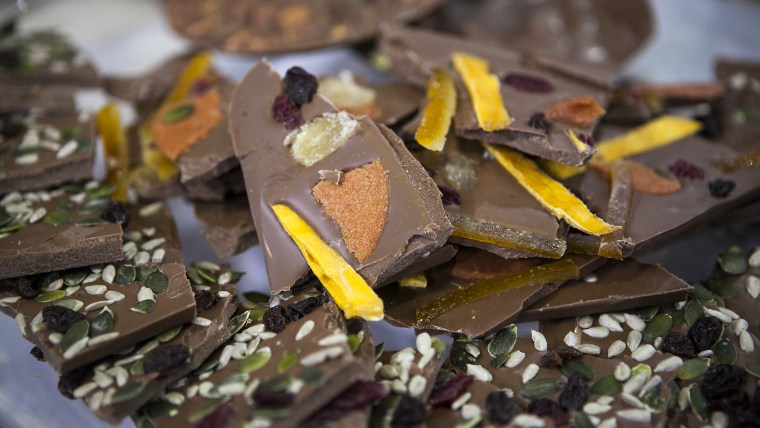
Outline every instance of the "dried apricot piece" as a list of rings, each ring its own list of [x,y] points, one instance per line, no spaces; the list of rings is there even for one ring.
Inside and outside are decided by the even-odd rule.
[[[663,176],[654,170],[639,162],[632,160],[623,160],[630,172],[632,181],[633,189],[640,192],[652,195],[663,195],[676,192],[681,189],[680,181]],[[612,166],[609,164],[593,165],[592,167],[608,180],[612,177]]]
[[[171,160],[175,160],[189,148],[207,135],[222,119],[220,93],[215,89],[211,89],[198,96],[186,98],[177,101],[164,104],[162,108],[158,110],[154,118],[152,126],[153,139],[158,149]]]
[[[427,84],[427,103],[423,111],[421,123],[415,134],[415,140],[424,147],[430,150],[439,151],[443,149],[453,116],[456,110],[456,92],[454,82],[449,72],[444,69],[436,69]]]
[[[540,204],[557,218],[586,233],[597,236],[610,233],[620,228],[606,223],[590,211],[586,205],[564,186],[544,173],[535,163],[518,152],[502,147],[484,144],[485,147],[494,157]]]
[[[472,106],[481,128],[486,131],[495,131],[507,128],[511,121],[501,96],[501,82],[497,76],[489,72],[490,66],[488,62],[476,56],[459,52],[455,52],[452,57],[452,63],[464,82],[472,101]]]
[[[108,167],[106,181],[117,188],[112,195],[112,198],[119,201],[126,201],[128,194],[128,182],[129,152],[126,135],[120,120],[119,113],[117,106],[109,103],[98,112],[96,119],[98,131],[103,141],[105,155],[107,160],[106,164]]]
[[[383,302],[366,282],[340,255],[337,251],[327,245],[317,234],[300,216],[287,206],[282,204],[275,204],[272,208],[278,220],[288,234],[296,243],[311,269],[333,298],[338,306],[343,310],[347,318],[360,317],[369,320],[379,320],[383,318]]]
[[[584,127],[589,127],[601,116],[606,112],[593,97],[587,96],[578,96],[572,98],[566,99],[556,103],[544,111],[545,115],[551,120],[564,122],[575,126]]]

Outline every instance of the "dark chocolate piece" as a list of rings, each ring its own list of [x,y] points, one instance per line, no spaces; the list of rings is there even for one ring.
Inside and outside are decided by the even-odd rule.
[[[197,202],[193,204],[196,217],[206,225],[200,233],[208,240],[218,257],[227,258],[244,251],[254,245],[257,241],[256,232],[246,196],[240,196],[224,202]]]
[[[254,67],[238,86],[233,96],[230,125],[235,149],[245,176],[249,202],[266,263],[270,287],[273,293],[285,291],[308,272],[308,267],[298,248],[274,216],[271,205],[284,203],[295,209],[323,240],[331,245],[371,284],[379,283],[408,266],[424,254],[442,246],[450,232],[450,225],[445,217],[437,188],[424,170],[392,132],[383,127],[378,128],[367,117],[354,119],[360,130],[332,154],[311,166],[305,167],[295,161],[288,148],[283,143],[290,132],[272,118],[272,104],[281,91],[280,79],[268,63],[261,61]],[[339,170],[345,172],[379,160],[386,172],[390,192],[386,221],[376,246],[368,259],[362,264],[348,250],[336,223],[325,215],[312,194],[312,189],[320,180],[319,170]],[[322,114],[335,111],[331,105],[318,95],[311,102],[303,106],[301,113],[306,121]],[[277,260],[290,260],[286,265]]]

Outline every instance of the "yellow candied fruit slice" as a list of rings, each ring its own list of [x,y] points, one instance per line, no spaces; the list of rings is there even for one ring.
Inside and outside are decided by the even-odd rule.
[[[611,163],[616,160],[652,150],[664,146],[698,132],[701,128],[700,122],[691,119],[675,116],[662,116],[632,130],[621,136],[600,142],[596,147],[596,152],[589,161],[593,164]]]
[[[428,283],[425,274],[422,272],[417,274],[404,278],[399,281],[399,286],[403,287],[414,288],[426,288]]]
[[[452,58],[453,65],[461,77],[469,93],[480,128],[489,132],[507,128],[510,123],[510,117],[504,105],[501,95],[501,84],[497,76],[489,72],[489,63],[481,58],[457,51]]]
[[[421,123],[415,134],[415,140],[424,147],[430,150],[439,151],[443,149],[453,116],[456,110],[456,92],[454,82],[449,72],[444,69],[436,69],[427,84],[427,104],[423,110]]]
[[[272,206],[274,213],[285,230],[298,246],[311,269],[333,298],[338,306],[343,310],[347,318],[360,317],[371,321],[383,319],[383,302],[366,282],[333,248],[329,247],[301,217],[286,205],[277,204]]]
[[[538,161],[541,168],[553,177],[560,180],[564,180],[587,171],[587,167],[583,166],[577,167],[546,159],[539,159]]]
[[[597,236],[613,232],[621,227],[608,224],[591,212],[586,205],[559,182],[551,178],[539,168],[536,163],[517,152],[503,147],[498,147],[484,143],[485,147],[496,159],[539,203],[559,220],[564,220],[573,227],[586,233]]]
[[[189,61],[182,74],[170,93],[163,102],[161,107],[166,104],[177,101],[185,97],[194,83],[199,79],[205,76],[211,71],[212,61],[212,55],[209,53],[202,53],[195,56]]]
[[[565,259],[545,265],[525,269],[518,272],[501,275],[465,286],[443,295],[430,302],[416,308],[416,322],[418,326],[425,326],[435,319],[459,307],[497,294],[524,287],[545,285],[551,283],[563,283],[569,280],[578,278],[579,272],[577,265],[570,260]]]
[[[117,105],[109,103],[98,112],[96,119],[98,131],[103,141],[106,160],[106,164],[108,168],[106,181],[116,187],[116,191],[112,194],[112,198],[119,201],[126,201],[128,194],[128,181],[129,151],[127,145],[127,138],[121,122]]]
[[[304,166],[309,167],[325,158],[338,149],[360,129],[359,123],[345,111],[335,113],[329,112],[312,119],[287,135],[284,141],[285,146],[291,148],[291,154],[298,163]]]

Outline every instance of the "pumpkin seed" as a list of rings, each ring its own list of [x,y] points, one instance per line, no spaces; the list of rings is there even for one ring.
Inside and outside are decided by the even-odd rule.
[[[40,303],[45,303],[50,302],[66,297],[67,293],[63,290],[55,290],[39,294],[34,300]]]
[[[676,377],[682,380],[691,380],[703,375],[708,369],[710,365],[710,358],[692,358],[684,361],[682,365],[676,371]]]
[[[305,367],[300,373],[298,377],[302,380],[307,384],[315,388],[318,388],[324,385],[326,381],[324,374],[319,368],[315,367]]]
[[[277,369],[278,373],[282,373],[286,371],[292,367],[297,364],[299,351],[298,350],[294,350],[286,353],[278,364]]]
[[[116,390],[112,397],[112,404],[119,403],[125,401],[130,400],[136,397],[141,393],[145,386],[143,382],[137,381],[132,381],[117,389]]]
[[[700,318],[704,315],[704,309],[701,303],[696,300],[692,300],[687,304],[685,312],[685,319],[688,326],[690,327]]]
[[[56,306],[59,306],[67,308],[76,312],[84,306],[84,304],[82,301],[74,299],[66,299],[55,303]]]
[[[178,335],[182,329],[181,325],[165,331],[156,336],[155,339],[161,343],[165,343],[170,341],[174,339]]]
[[[487,349],[490,356],[495,358],[504,354],[509,354],[515,346],[517,339],[517,326],[513,324],[506,327],[497,332],[493,339],[488,344]]]
[[[749,362],[745,364],[745,370],[752,375],[756,377],[760,378],[760,363],[754,362]]]
[[[156,421],[176,416],[178,412],[177,406],[163,399],[160,399],[149,402],[141,411],[149,418]]]
[[[246,323],[248,320],[250,315],[250,311],[246,311],[234,317],[229,321],[227,326],[229,331],[233,335],[237,333]]]
[[[136,279],[136,270],[134,266],[128,265],[121,265],[116,268],[116,274],[114,279],[114,283],[124,285],[129,284],[133,284]]]
[[[136,268],[136,281],[140,281],[145,282],[151,274],[155,272],[156,270],[144,265]]]
[[[73,286],[81,284],[84,279],[89,273],[87,270],[81,269],[72,270],[68,271],[64,274],[64,284],[67,286]]]
[[[168,277],[164,273],[159,270],[156,270],[148,276],[145,282],[145,286],[151,289],[154,293],[158,294],[166,290],[168,286]]]
[[[659,306],[652,306],[632,311],[631,313],[636,315],[646,322],[650,321],[659,311]]]
[[[445,350],[445,345],[444,341],[439,338],[435,337],[434,336],[431,340],[431,346],[435,351],[436,355],[441,355]]]
[[[723,300],[735,298],[741,291],[740,285],[726,278],[716,278],[709,280],[706,284],[706,286],[711,289],[714,293],[719,295]]]
[[[510,358],[512,354],[510,353],[504,353],[502,354],[497,356],[492,359],[491,362],[492,367],[497,368],[498,368],[505,364]]]
[[[613,395],[622,389],[621,383],[616,379],[614,375],[609,375],[604,377],[603,377],[596,382],[594,384],[591,388],[592,395],[607,396],[611,396]]]
[[[91,337],[95,337],[112,331],[114,326],[114,319],[112,314],[109,310],[105,310],[100,314],[92,321],[91,330]]]
[[[735,364],[737,357],[737,355],[735,347],[731,341],[726,338],[722,338],[713,348],[714,354],[719,363],[724,364]]]
[[[42,221],[46,224],[53,226],[59,226],[70,222],[71,218],[71,214],[67,211],[58,210],[56,211],[52,211],[46,214]]]
[[[688,390],[688,400],[690,404],[692,409],[697,417],[702,421],[707,421],[709,414],[709,409],[707,401],[703,394],[699,384],[692,384]]]
[[[595,372],[593,368],[589,365],[579,360],[569,360],[565,362],[561,368],[561,372],[566,375],[564,376],[570,377],[574,373],[578,373],[582,375],[588,382],[592,381],[595,377]]]
[[[747,259],[741,253],[741,248],[733,246],[725,250],[718,258],[718,262],[722,270],[726,273],[732,275],[743,275],[748,269],[748,264]]]
[[[692,286],[693,288],[691,292],[694,298],[695,298],[702,302],[711,302],[714,298],[714,294],[710,290],[700,283],[694,283]]]
[[[90,324],[85,318],[74,323],[63,336],[60,343],[60,352],[65,355],[69,349],[77,343],[87,339],[90,327]]]
[[[522,385],[520,395],[527,399],[533,400],[534,399],[543,398],[553,394],[559,391],[564,387],[564,383],[555,379],[534,379]]]
[[[149,300],[144,300],[139,302],[129,309],[132,310],[130,311],[146,314],[150,313],[154,311],[156,306],[156,301],[151,299],[147,299]]]
[[[658,337],[663,337],[669,332],[672,327],[673,323],[672,317],[669,314],[663,313],[658,314],[649,321],[642,333],[642,341],[645,343],[651,343]]]
[[[183,104],[172,109],[167,112],[162,119],[164,123],[169,124],[176,123],[182,121],[188,117],[193,113],[195,109],[192,104]]]
[[[357,334],[349,334],[347,337],[347,343],[352,353],[354,353],[358,350],[362,340]]]
[[[575,412],[573,418],[573,426],[577,428],[595,428],[596,426],[589,418],[585,413],[581,412]]]
[[[242,360],[237,370],[242,373],[249,373],[259,369],[266,365],[271,358],[271,353],[263,350],[259,350]]]
[[[451,361],[454,365],[462,370],[466,370],[468,364],[473,365],[477,364],[477,361],[475,357],[466,351],[463,347],[459,346],[455,346],[451,348],[450,357]]]
[[[213,412],[223,404],[223,401],[219,399],[214,399],[213,401],[206,405],[202,407],[198,410],[190,415],[189,414],[188,421],[192,424],[194,424]]]

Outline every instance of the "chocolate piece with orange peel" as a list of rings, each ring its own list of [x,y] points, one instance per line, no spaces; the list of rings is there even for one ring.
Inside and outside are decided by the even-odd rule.
[[[600,79],[592,78],[588,73],[575,70],[571,66],[557,67],[552,61],[545,61],[540,58],[532,59],[515,52],[454,37],[417,29],[385,27],[382,32],[380,48],[391,60],[390,71],[422,86],[435,67],[446,67],[457,52],[476,57],[485,62],[488,70],[502,79],[498,96],[504,101],[502,106],[495,105],[487,108],[506,108],[513,119],[496,127],[501,129],[490,132],[483,129],[479,123],[470,92],[465,88],[466,83],[457,86],[459,95],[455,125],[457,135],[468,138],[511,147],[531,155],[577,166],[584,164],[593,153],[593,148],[570,134],[571,129],[576,134],[592,135],[595,125],[577,126],[562,122],[549,121],[550,129],[530,127],[531,117],[562,101],[581,96],[591,97],[597,105],[605,105],[608,99],[608,85],[599,85]]]
[[[446,69],[436,69],[427,84],[426,103],[422,110],[420,123],[415,133],[415,141],[429,150],[441,151],[448,135],[452,117],[456,110],[456,91],[453,78]]]
[[[264,253],[270,287],[274,294],[286,291],[308,272],[308,266],[297,246],[277,219],[271,205],[282,204],[288,206],[315,232],[319,240],[328,244],[371,285],[378,284],[408,266],[425,254],[443,245],[450,234],[450,225],[444,214],[438,189],[419,163],[411,156],[398,138],[384,127],[378,127],[366,117],[355,118],[344,112],[336,113],[334,108],[318,94],[300,108],[294,103],[289,107],[280,78],[267,62],[261,60],[236,87],[231,106],[230,125],[234,145],[244,173],[250,207]],[[387,219],[374,249],[365,263],[359,263],[347,247],[338,224],[327,216],[311,191],[322,178],[340,176],[376,161],[386,173],[389,192],[388,204],[374,203],[367,215],[378,216],[387,209]],[[304,125],[291,131],[282,122],[295,123],[302,121]],[[351,226],[361,225],[360,218],[349,219]],[[272,111],[276,99],[281,110]],[[287,259],[291,262],[285,265],[276,261]]]
[[[238,196],[222,202],[193,202],[194,214],[205,225],[200,232],[208,241],[219,258],[227,258],[242,252],[253,246],[257,241],[256,234],[247,199],[243,196]]]

